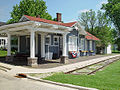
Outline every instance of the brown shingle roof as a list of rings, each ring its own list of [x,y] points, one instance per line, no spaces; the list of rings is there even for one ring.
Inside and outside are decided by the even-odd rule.
[[[34,21],[42,22],[51,24],[60,25],[64,26],[69,27],[73,26],[76,22],[64,23],[54,21],[48,20],[42,18],[38,18],[26,15],[23,15],[29,19],[29,20]]]
[[[100,40],[100,39],[96,37],[88,32],[87,31],[87,35],[85,37],[86,39],[91,40]]]

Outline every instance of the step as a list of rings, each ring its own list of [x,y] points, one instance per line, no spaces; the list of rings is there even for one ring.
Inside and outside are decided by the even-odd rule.
[[[7,71],[11,70],[11,68],[0,65],[0,70],[7,72]]]

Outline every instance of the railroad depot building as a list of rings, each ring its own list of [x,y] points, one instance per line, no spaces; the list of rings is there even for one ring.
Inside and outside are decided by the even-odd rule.
[[[5,26],[0,26],[0,33],[3,34],[7,34],[8,40],[7,56],[6,59],[8,61],[12,61],[16,58],[17,58],[18,61],[20,59],[16,57],[23,57],[24,57],[24,59],[27,63],[27,65],[33,66],[38,64],[39,63],[44,60],[59,59],[61,59],[60,63],[65,63],[68,57],[69,58],[77,58],[81,56],[85,56],[94,55],[96,54],[96,46],[95,44],[96,40],[100,40],[99,39],[88,32],[87,32],[81,28],[81,26],[78,22],[62,23],[61,20],[61,13],[57,13],[57,21],[54,21],[43,19],[39,17],[33,17],[25,15],[24,14],[20,20],[19,20],[20,22],[12,24],[4,25]],[[16,37],[18,40],[18,45],[17,43],[18,51],[15,56],[11,55],[11,39],[12,37]]]

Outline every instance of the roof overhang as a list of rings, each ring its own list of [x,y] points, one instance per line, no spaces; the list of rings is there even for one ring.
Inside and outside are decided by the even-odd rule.
[[[0,33],[7,33],[16,34],[14,35],[19,34],[29,34],[31,30],[35,30],[33,31],[38,32],[53,33],[62,33],[60,34],[65,33],[66,33],[72,30],[74,28],[68,27],[67,27],[59,25],[55,25],[41,22],[32,21],[29,21],[25,22],[21,22],[12,24],[6,25],[0,27]]]

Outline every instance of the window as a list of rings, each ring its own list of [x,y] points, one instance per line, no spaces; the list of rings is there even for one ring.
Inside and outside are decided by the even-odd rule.
[[[4,46],[6,44],[6,40],[4,40]]]
[[[3,45],[4,40],[2,39],[1,45],[2,44]]]
[[[79,48],[80,50],[84,50],[84,38],[80,38]]]
[[[51,43],[51,38],[49,34],[48,36],[46,36],[45,40],[45,44],[48,45],[52,44]]]
[[[0,45],[3,46],[6,44],[6,40],[4,39],[0,39]]]
[[[92,50],[92,41],[90,41],[90,50]]]
[[[0,46],[1,44],[1,38],[0,40]]]
[[[87,47],[88,43],[87,45],[87,40],[85,40],[85,49],[87,52],[88,49],[88,45]]]
[[[59,36],[54,36],[54,45],[59,45]]]
[[[73,36],[70,36],[69,39],[69,51],[77,51],[77,37]]]

